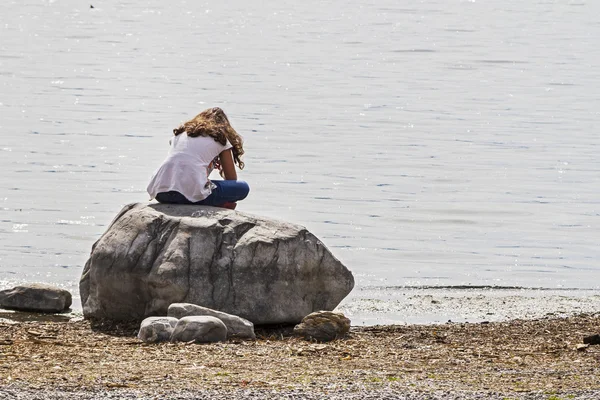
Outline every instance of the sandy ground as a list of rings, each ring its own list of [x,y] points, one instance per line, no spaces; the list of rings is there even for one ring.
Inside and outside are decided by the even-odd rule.
[[[449,399],[600,399],[600,346],[581,347],[584,336],[600,333],[600,314],[584,314],[565,318],[549,318],[486,323],[450,323],[435,325],[396,325],[353,328],[347,338],[329,343],[311,343],[291,336],[289,328],[257,330],[258,339],[254,341],[235,341],[205,345],[178,343],[147,345],[135,338],[137,325],[92,324],[88,321],[57,321],[0,322],[0,398],[55,398],[60,399],[117,398],[362,398]]]
[[[564,317],[575,314],[596,312],[600,310],[600,291],[581,289],[539,289],[483,287],[467,287],[463,288],[453,287],[411,288],[399,287],[357,287],[344,301],[338,309],[352,320],[353,325],[366,325],[408,323],[412,324],[457,322],[506,321],[516,319],[536,319],[550,317]]]

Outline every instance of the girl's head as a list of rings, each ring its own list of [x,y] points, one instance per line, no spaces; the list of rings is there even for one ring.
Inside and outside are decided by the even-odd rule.
[[[212,137],[216,141],[225,146],[227,140],[232,146],[232,151],[235,164],[241,169],[245,168],[241,157],[244,153],[243,146],[243,141],[240,135],[232,127],[226,115],[222,109],[218,107],[214,107],[203,111],[192,119],[184,123],[172,132],[177,136],[185,131],[189,137],[206,136]]]

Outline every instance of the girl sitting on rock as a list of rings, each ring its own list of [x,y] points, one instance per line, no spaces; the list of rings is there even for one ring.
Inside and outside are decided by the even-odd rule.
[[[235,209],[236,202],[245,198],[250,191],[247,182],[237,180],[236,165],[240,170],[245,167],[241,157],[244,153],[242,139],[233,128],[223,110],[216,107],[202,112],[172,131],[175,135],[170,141],[170,150],[167,158],[153,175],[147,189],[148,193],[160,203],[208,205]],[[209,176],[215,168],[219,171],[224,180],[210,180]]]

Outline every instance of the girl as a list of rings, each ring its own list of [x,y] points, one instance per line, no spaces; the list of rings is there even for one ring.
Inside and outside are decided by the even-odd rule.
[[[244,167],[241,157],[244,153],[242,139],[233,128],[222,109],[215,107],[202,112],[172,131],[175,135],[170,141],[171,147],[167,158],[153,175],[147,189],[151,197],[162,203],[207,205],[235,209],[236,202],[243,199],[248,195],[249,187],[246,182],[237,180],[236,165],[241,171]],[[213,169],[218,169],[224,180],[212,181],[208,178]]]

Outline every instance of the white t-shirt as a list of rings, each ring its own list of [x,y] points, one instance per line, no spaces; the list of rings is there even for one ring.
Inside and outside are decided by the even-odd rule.
[[[208,177],[212,171],[212,160],[223,151],[232,148],[231,144],[227,140],[226,145],[222,145],[211,137],[200,136],[196,137],[189,137],[185,131],[171,139],[171,147],[167,158],[153,175],[147,188],[152,200],[160,192],[176,191],[182,194],[192,202],[203,200],[211,194],[211,186]]]

